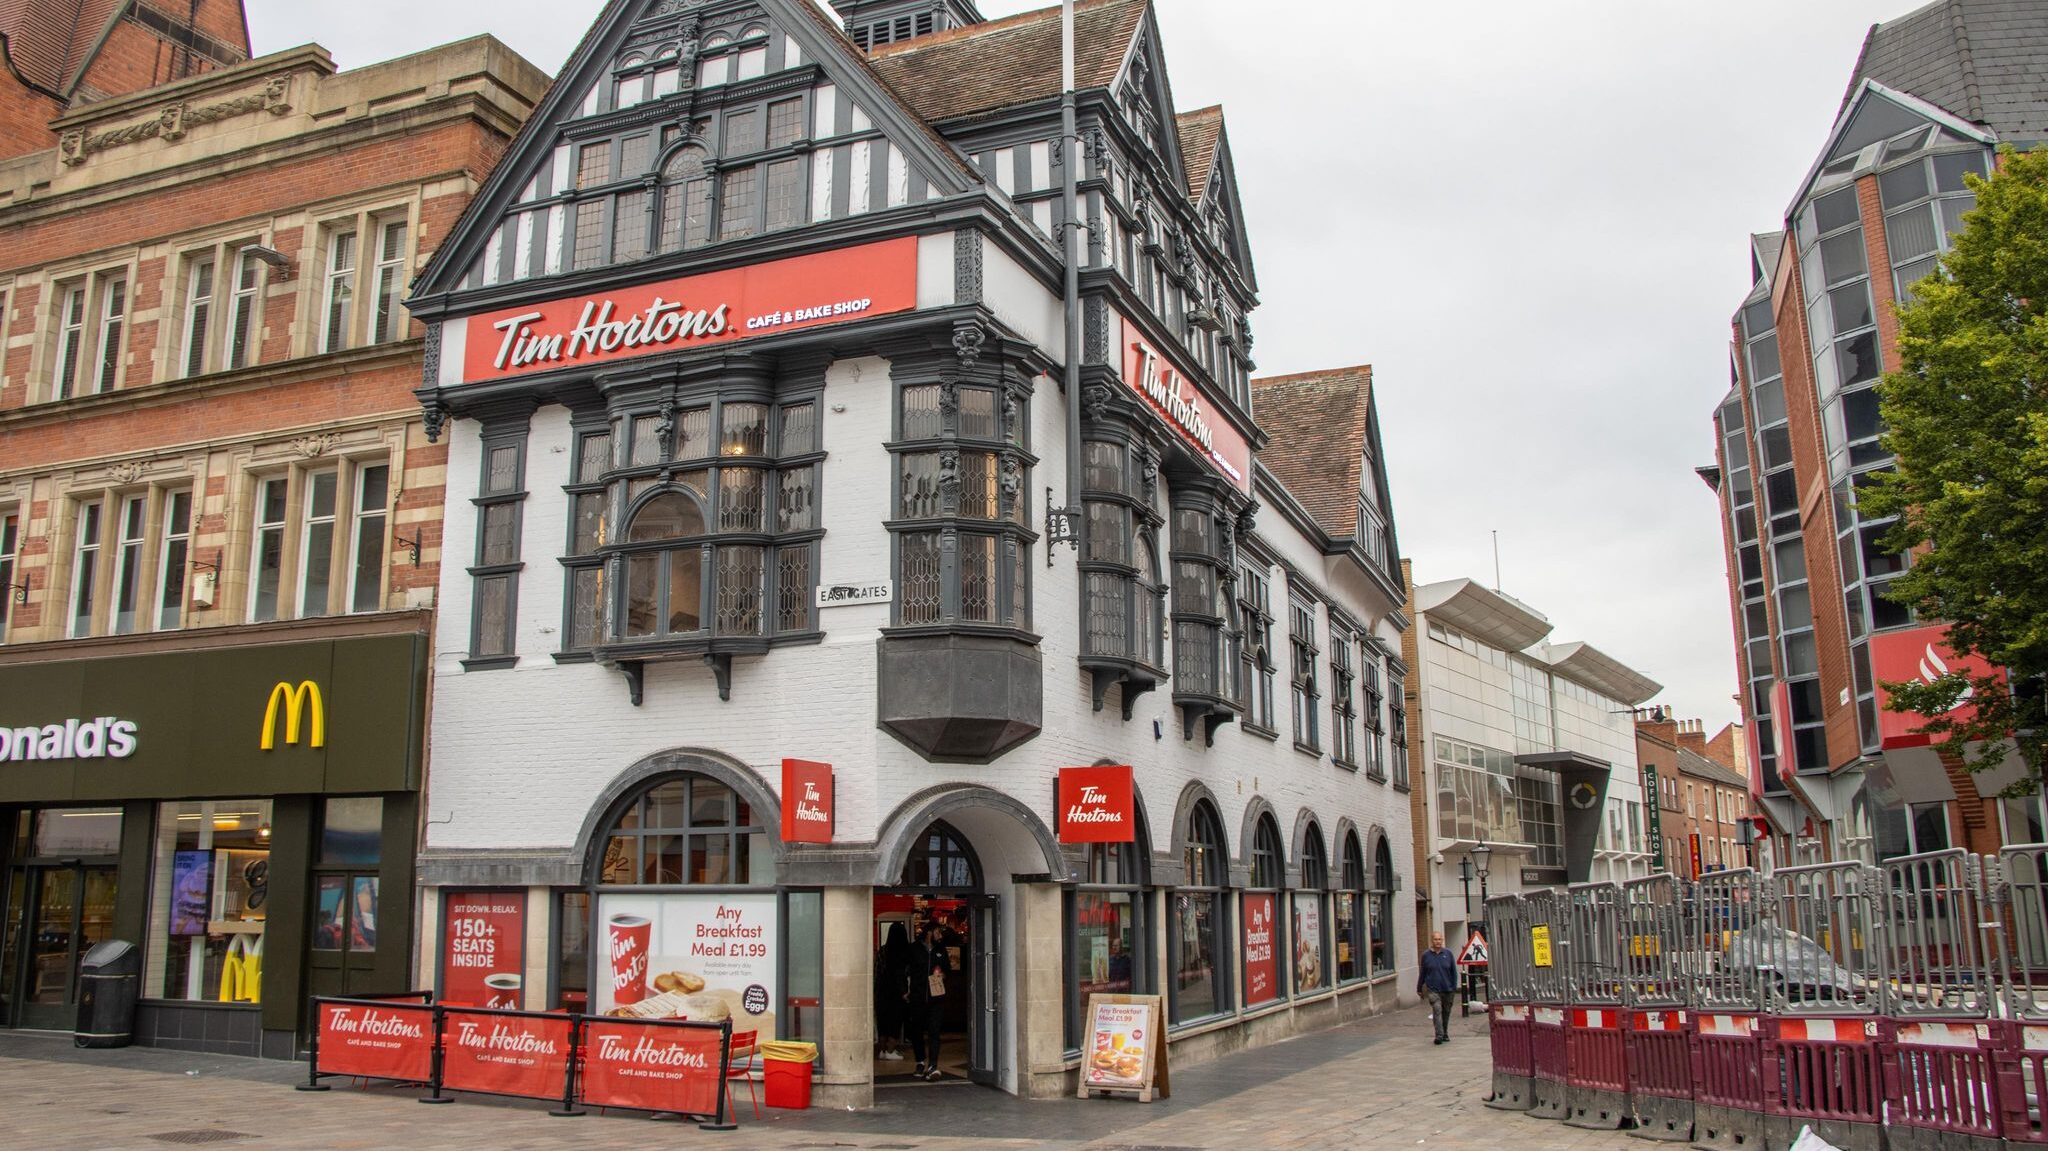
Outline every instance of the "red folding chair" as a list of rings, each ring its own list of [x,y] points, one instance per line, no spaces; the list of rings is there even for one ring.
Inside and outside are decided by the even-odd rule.
[[[744,1081],[748,1087],[756,1120],[761,1118],[758,1082],[756,1075],[762,1067],[758,1051],[758,1030],[732,1033],[725,1074],[726,1088],[732,1108],[737,1109],[735,1081]]]

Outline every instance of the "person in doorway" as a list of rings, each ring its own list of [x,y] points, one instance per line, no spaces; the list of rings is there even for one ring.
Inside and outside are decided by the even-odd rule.
[[[1448,1022],[1457,987],[1458,977],[1455,957],[1447,950],[1442,932],[1433,932],[1430,938],[1430,948],[1421,955],[1417,990],[1430,1006],[1434,1031],[1434,1043],[1440,1045],[1448,1041]]]
[[[951,977],[951,967],[943,940],[943,927],[934,919],[924,925],[910,982],[909,1011],[907,1021],[917,1065],[914,1075],[932,1081],[941,1077],[939,1065],[942,1024]]]
[[[918,951],[911,943],[903,922],[890,923],[886,938],[876,957],[877,992],[876,997],[877,1030],[880,1047],[878,1058],[885,1061],[900,1061],[903,1057],[902,1046],[909,1013],[911,979]]]

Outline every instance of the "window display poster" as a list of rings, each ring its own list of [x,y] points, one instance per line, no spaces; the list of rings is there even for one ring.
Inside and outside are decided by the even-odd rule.
[[[444,905],[441,1000],[449,1003],[515,1009],[523,1006],[524,941],[526,928],[526,893],[522,891],[457,891],[447,894]]]
[[[762,1038],[776,1037],[775,1006],[781,1002],[777,980],[779,927],[777,898],[771,891],[758,894],[600,894],[597,909],[597,968],[591,996],[592,1014],[645,1019],[684,1018],[708,1023],[731,1019],[734,1032],[757,1031]]]
[[[174,852],[171,921],[169,933],[174,936],[206,935],[212,903],[211,897],[213,864],[211,852],[182,850]]]
[[[1244,896],[1243,911],[1243,947],[1245,971],[1245,1001],[1247,1006],[1253,1006],[1276,999],[1279,994],[1277,977],[1275,896],[1271,893],[1249,893]]]
[[[1322,934],[1320,924],[1321,899],[1319,895],[1295,895],[1293,906],[1293,944],[1295,985],[1298,990],[1319,989],[1323,984]]]

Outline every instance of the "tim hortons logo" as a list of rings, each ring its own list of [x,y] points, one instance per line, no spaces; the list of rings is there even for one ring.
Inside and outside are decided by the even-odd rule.
[[[493,1024],[488,1031],[478,1024],[467,1021],[458,1021],[459,1030],[456,1039],[458,1046],[512,1054],[546,1055],[551,1056],[558,1053],[558,1045],[555,1040],[508,1028],[501,1024]]]
[[[425,1039],[425,1031],[417,1021],[405,1015],[381,1013],[375,1010],[365,1010],[358,1017],[352,1008],[335,1008],[330,1017],[333,1031],[337,1033],[412,1039]]]
[[[630,1046],[618,1036],[601,1033],[598,1037],[600,1057],[606,1061],[635,1063],[647,1066],[699,1070],[709,1070],[708,1053],[679,1046],[656,1045],[641,1035]]]
[[[806,780],[802,785],[803,791],[796,804],[795,817],[800,822],[826,824],[830,822],[830,815],[822,809],[823,798],[816,783]]]
[[[1124,814],[1109,807],[1109,798],[1102,788],[1090,785],[1083,785],[1077,801],[1069,806],[1065,814],[1068,823],[1107,823],[1122,824]]]
[[[623,320],[613,318],[615,305],[610,299],[586,301],[576,327],[568,333],[542,331],[534,326],[545,318],[545,312],[531,311],[503,319],[492,326],[504,335],[493,362],[498,370],[524,367],[543,362],[574,361],[584,356],[660,346],[719,336],[728,331],[730,304],[722,303],[711,309],[691,309],[679,301],[669,301],[657,296],[644,312]]]

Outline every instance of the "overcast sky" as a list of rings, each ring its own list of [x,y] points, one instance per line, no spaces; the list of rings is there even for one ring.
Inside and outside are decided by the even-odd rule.
[[[1773,228],[1828,132],[1868,25],[1912,11],[1915,0],[1440,0],[1417,4],[1322,0],[1157,0],[1170,81],[1180,109],[1224,104],[1263,302],[1252,318],[1261,374],[1373,363],[1402,549],[1421,584],[1465,575],[1492,582],[1492,531],[1499,531],[1501,587],[1549,616],[1555,641],[1585,640],[1666,685],[1659,701],[1716,726],[1736,718],[1733,644],[1715,499],[1692,469],[1712,460],[1711,410],[1728,388],[1728,319],[1749,286],[1747,234]],[[488,31],[552,74],[602,7],[600,0],[358,0],[345,6],[245,0],[258,54],[317,41],[346,69]],[[990,19],[1041,6],[1041,0],[981,0]]]

